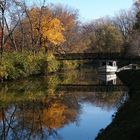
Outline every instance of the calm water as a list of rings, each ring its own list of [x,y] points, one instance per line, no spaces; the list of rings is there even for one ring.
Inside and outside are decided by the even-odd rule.
[[[96,137],[100,130],[110,124],[112,120],[112,116],[128,97],[128,90],[119,79],[117,79],[116,75],[99,75],[96,70],[92,69],[84,69],[77,71],[72,71],[60,73],[56,75],[51,75],[43,77],[36,78],[32,78],[24,80],[13,82],[4,83],[0,84],[0,139],[13,140],[92,140]]]

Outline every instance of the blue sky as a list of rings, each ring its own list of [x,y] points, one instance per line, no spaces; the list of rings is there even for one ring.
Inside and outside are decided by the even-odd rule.
[[[48,3],[60,3],[79,10],[80,19],[83,21],[89,21],[93,19],[95,19],[109,15],[109,16],[113,16],[116,13],[122,9],[126,9],[126,10],[130,8],[132,5],[134,0],[47,0]]]
[[[80,18],[80,19],[84,21],[88,21],[94,19],[102,17],[107,15],[112,16],[120,10],[123,9],[128,9],[132,6],[133,2],[133,0],[48,0],[48,2],[57,3],[61,3],[67,5],[71,7],[79,10]]]

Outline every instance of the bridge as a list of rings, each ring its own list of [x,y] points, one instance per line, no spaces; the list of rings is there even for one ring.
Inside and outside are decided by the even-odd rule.
[[[57,90],[60,91],[70,91],[75,92],[73,91],[80,92],[105,92],[120,91],[128,91],[128,88],[126,86],[122,85],[99,85],[101,84],[95,85],[90,85],[92,84],[88,85],[72,84],[60,84],[59,86],[58,84]]]
[[[132,57],[124,55],[120,53],[67,53],[65,54],[55,54],[56,59],[59,60],[119,60],[134,62],[132,61],[136,62],[134,61],[140,61],[140,57],[138,56],[130,56]]]

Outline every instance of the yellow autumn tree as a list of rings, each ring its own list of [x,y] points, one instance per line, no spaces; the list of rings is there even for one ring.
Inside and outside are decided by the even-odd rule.
[[[48,47],[48,44],[52,44],[54,46],[59,45],[65,41],[63,33],[64,29],[61,22],[58,18],[53,17],[51,13],[47,8],[42,10],[43,9],[37,8],[33,8],[27,12],[28,16],[24,19],[24,25],[29,29],[24,29],[30,31],[28,33],[32,34],[32,38],[33,38],[36,45],[40,40],[40,46]]]
[[[64,32],[64,28],[63,28],[61,23],[59,19],[56,18],[52,19],[48,22],[46,18],[45,19],[45,15],[42,19],[41,25],[42,27],[42,31],[41,29],[43,38],[45,41],[48,41],[53,44],[56,45],[58,45],[64,42],[65,41],[64,37],[62,33],[63,30]]]
[[[64,42],[65,41],[64,32],[64,28],[62,23],[61,20],[55,17],[50,9],[46,7],[42,8],[37,7],[33,7],[33,8],[25,10],[25,16],[20,22],[20,23],[16,29],[15,34],[16,39],[16,43],[18,47],[24,47],[23,49],[33,50],[37,50],[42,47],[54,46],[58,46]]]

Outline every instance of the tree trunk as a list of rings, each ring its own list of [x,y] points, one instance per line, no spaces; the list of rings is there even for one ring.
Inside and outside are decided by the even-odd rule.
[[[2,14],[1,25],[1,43],[0,52],[2,58],[4,47],[4,26],[5,22],[4,17],[4,9],[1,9]]]

